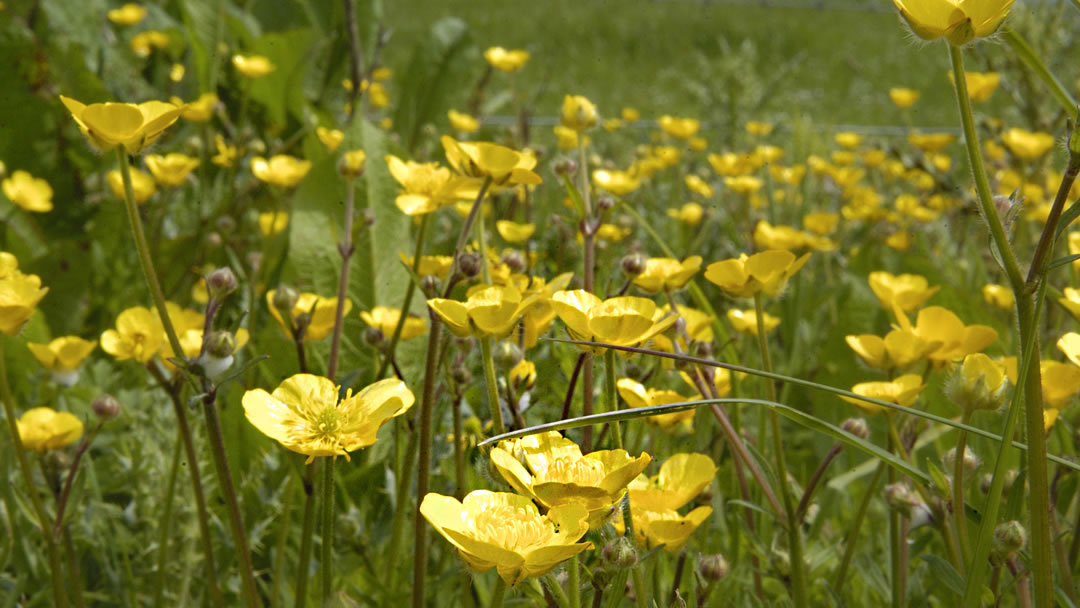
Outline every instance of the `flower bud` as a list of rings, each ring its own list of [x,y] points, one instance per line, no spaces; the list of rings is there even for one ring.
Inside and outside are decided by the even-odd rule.
[[[262,156],[266,154],[267,148],[266,144],[262,140],[256,139],[252,139],[248,144],[248,151],[252,154],[258,156]]]
[[[609,567],[616,569],[623,569],[633,567],[637,562],[637,552],[628,538],[624,537],[619,537],[604,546],[601,553],[602,562]]]
[[[185,140],[185,151],[192,156],[199,156],[203,149],[203,141],[201,137],[194,135]]]
[[[376,327],[367,327],[363,334],[363,339],[365,343],[378,350],[382,350],[386,345],[386,338],[382,330]]]
[[[602,196],[597,200],[596,204],[598,211],[605,212],[611,209],[615,206],[615,201],[612,197],[608,196]]]
[[[461,254],[458,259],[458,266],[459,270],[465,277],[470,278],[478,276],[482,271],[482,266],[483,262],[479,253],[466,252]]]
[[[522,272],[526,266],[526,262],[523,254],[517,250],[510,250],[505,253],[501,259],[502,263],[509,267],[512,272]]]
[[[636,277],[644,272],[647,262],[647,257],[639,253],[634,253],[623,257],[620,262],[620,266],[623,272],[630,277]]]
[[[311,313],[304,312],[294,316],[293,322],[296,329],[302,335],[311,323],[312,319]]]
[[[718,581],[726,577],[730,570],[729,564],[722,554],[712,554],[700,556],[698,564],[698,570],[702,578],[709,582]]]
[[[96,415],[103,419],[109,419],[118,415],[120,411],[120,405],[117,399],[113,396],[109,394],[103,394],[95,399],[92,403],[91,406]]]
[[[497,345],[494,354],[494,361],[497,366],[504,369],[509,369],[514,367],[517,363],[521,361],[523,356],[522,350],[515,344],[509,341],[503,340]]]
[[[920,497],[911,490],[906,483],[898,482],[885,487],[885,499],[890,508],[911,520],[912,529],[930,522],[930,510]]]
[[[223,215],[216,220],[215,224],[219,231],[227,233],[233,232],[236,228],[236,220],[230,216],[226,215]]]
[[[962,364],[949,379],[945,389],[946,395],[965,411],[982,410],[994,410],[1001,406],[1004,393],[1007,386],[1007,378],[1003,365],[982,353],[974,353],[966,356]]]
[[[862,418],[849,418],[842,423],[841,428],[851,434],[863,440],[869,439],[869,429],[866,420]]]
[[[980,464],[978,458],[969,446],[965,446],[963,466],[966,475],[973,472]],[[942,462],[947,472],[951,472],[955,470],[956,460],[956,448],[954,447],[946,452],[942,458]]]
[[[236,340],[234,336],[230,331],[220,330],[211,333],[206,340],[206,354],[212,357],[223,359],[232,355],[236,349]]]
[[[262,253],[258,251],[252,251],[247,254],[246,259],[249,267],[252,271],[252,275],[257,274],[262,265],[263,257]]]
[[[1003,564],[1013,554],[1023,548],[1027,540],[1027,531],[1019,521],[1014,520],[999,524],[994,531],[990,555],[991,562],[996,565]]]
[[[206,234],[205,239],[206,246],[210,248],[216,248],[221,246],[223,242],[221,235],[217,231],[213,231]]]
[[[234,291],[237,287],[237,280],[234,274],[229,267],[222,267],[213,271],[206,276],[206,284],[211,297],[218,298],[223,297]]]
[[[554,164],[554,170],[557,175],[567,177],[571,177],[575,175],[578,169],[578,163],[572,159],[565,158],[558,161]]]
[[[282,285],[275,291],[272,301],[274,307],[283,319],[292,319],[293,315],[293,310],[298,300],[299,296],[295,289],[288,286]]]
[[[425,297],[430,299],[438,296],[441,286],[441,281],[436,275],[426,275],[421,278],[420,285]]]
[[[376,222],[376,218],[374,210],[368,208],[364,208],[361,213],[361,223],[363,227],[368,228],[372,227]]]
[[[470,371],[463,366],[456,366],[451,371],[451,376],[454,382],[459,385],[467,385],[472,379],[472,375]]]
[[[342,155],[337,164],[337,169],[340,175],[347,177],[358,177],[363,175],[366,165],[366,154],[363,149],[349,151]]]

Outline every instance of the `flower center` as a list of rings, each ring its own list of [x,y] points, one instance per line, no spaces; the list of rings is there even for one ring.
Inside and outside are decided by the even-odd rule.
[[[547,482],[570,483],[582,486],[598,486],[603,480],[605,476],[605,471],[602,463],[594,459],[584,458],[561,457],[555,459],[542,471],[537,472],[537,482]]]
[[[533,510],[505,505],[495,505],[473,515],[472,523],[478,540],[496,545],[509,550],[513,550],[546,544],[553,535],[551,524]]]

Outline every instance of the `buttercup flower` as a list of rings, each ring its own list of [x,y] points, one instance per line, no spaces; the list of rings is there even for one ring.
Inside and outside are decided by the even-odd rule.
[[[570,128],[560,125],[556,125],[552,128],[557,140],[557,145],[560,150],[575,150],[578,146],[578,132]],[[587,136],[585,139],[586,146],[590,142]]]
[[[498,220],[496,223],[496,230],[505,241],[516,244],[526,242],[535,232],[536,227],[535,224],[520,224],[507,220]]]
[[[122,145],[129,154],[137,154],[161,136],[164,131],[178,119],[184,108],[167,102],[151,101],[139,104],[117,103],[98,103],[87,105],[75,100],[61,95],[60,99],[71,113],[82,132],[90,138],[92,143],[103,150],[108,150]]]
[[[1015,157],[1027,160],[1037,160],[1047,153],[1055,144],[1055,140],[1053,136],[1047,133],[1039,132],[1033,132],[1017,128],[1011,128],[1002,135],[1002,141]]]
[[[999,73],[995,72],[982,73],[978,72],[965,72],[965,79],[969,97],[972,102],[981,102],[986,101],[990,97],[1000,84],[1001,78]],[[951,70],[947,72],[950,81],[954,81],[954,76]]]
[[[0,187],[5,195],[11,202],[27,211],[34,212],[47,212],[52,210],[52,204],[53,190],[45,179],[32,177],[26,170],[15,170],[12,175],[0,183]]]
[[[81,437],[83,432],[83,423],[75,416],[68,412],[59,412],[47,407],[37,407],[26,411],[17,422],[18,434],[25,449],[36,451],[42,451],[61,448],[73,443]]]
[[[985,302],[995,307],[1005,311],[1012,311],[1015,304],[1015,298],[1013,292],[1008,288],[1004,286],[996,284],[987,284],[982,288],[982,292]]]
[[[178,153],[171,153],[164,156],[152,154],[146,156],[146,163],[150,172],[158,183],[164,186],[177,187],[182,185],[191,171],[198,167],[200,163],[199,159]]]
[[[992,344],[997,338],[997,332],[993,328],[982,325],[974,325],[966,326],[954,313],[940,306],[932,306],[920,310],[913,327],[905,314],[894,308],[894,312],[902,330],[913,332],[924,341],[937,344],[937,348],[929,353],[928,358],[939,366],[949,362],[962,360],[965,356],[978,352]]]
[[[101,345],[103,350],[121,361],[131,359],[144,364],[151,360],[161,348],[164,342],[164,331],[158,314],[144,307],[132,307],[121,312],[116,321],[116,329],[108,329],[101,335]]]
[[[520,49],[508,50],[499,46],[488,48],[484,53],[484,58],[493,68],[506,73],[511,73],[519,70],[526,64],[530,57],[528,52]]]
[[[841,146],[848,149],[853,149],[859,146],[862,140],[862,137],[856,133],[850,132],[842,132],[834,134],[834,141]]]
[[[752,135],[761,136],[769,135],[772,131],[773,125],[769,123],[751,120],[745,124],[745,128],[748,134]]]
[[[495,567],[503,581],[512,586],[531,576],[542,576],[560,563],[592,547],[590,542],[576,543],[588,530],[586,506],[576,502],[554,507],[542,516],[530,499],[516,494],[476,490],[468,494],[462,501],[435,493],[426,494],[419,511],[437,531],[456,548],[458,553],[472,572],[483,572]]]
[[[634,285],[648,293],[653,293],[680,289],[686,285],[693,276],[700,269],[702,258],[695,255],[687,258],[681,262],[671,258],[649,258],[646,263],[644,271],[632,280]]]
[[[585,290],[557,291],[552,297],[552,305],[560,319],[565,323],[570,334],[575,340],[602,342],[623,346],[630,346],[646,341],[669,328],[678,319],[676,315],[664,316],[664,312],[651,299],[628,296],[611,298],[604,300]],[[595,352],[604,352],[603,348]]]
[[[220,101],[216,93],[210,92],[201,95],[197,100],[185,105],[180,99],[175,97],[170,99],[171,103],[184,108],[181,117],[192,122],[208,122],[213,116],[215,108]]]
[[[451,126],[456,130],[466,133],[475,133],[479,128],[479,121],[474,117],[468,114],[451,109],[447,114]]]
[[[622,171],[601,169],[593,170],[592,177],[592,182],[597,186],[611,193],[621,197],[631,193],[640,187],[641,183],[640,179],[626,171]]]
[[[953,46],[961,46],[978,37],[985,37],[995,33],[1008,13],[1014,0],[893,0],[902,16],[917,36],[925,40],[932,40],[945,36]]]
[[[532,171],[536,164],[536,156],[522,153],[506,147],[487,142],[459,142],[444,134],[441,139],[448,161],[452,168],[464,177],[481,178],[490,177],[494,185],[514,185],[519,184],[536,185],[542,182],[541,177]]]
[[[148,30],[139,33],[132,37],[130,44],[132,51],[137,55],[144,58],[149,56],[154,49],[163,49],[168,47],[170,43],[170,39],[168,35],[162,31],[152,30]]]
[[[758,336],[757,316],[755,310],[749,310],[729,309],[727,313],[727,317],[737,331],[741,333],[748,333],[754,336]],[[780,324],[781,320],[767,313],[763,313],[763,324],[766,334],[770,333]]]
[[[668,209],[666,213],[668,217],[684,223],[690,226],[696,226],[700,224],[704,216],[704,207],[698,203],[694,202],[688,202],[676,209]]]
[[[803,217],[803,225],[805,229],[818,235],[824,236],[830,234],[835,231],[839,223],[839,215],[834,213],[822,212],[814,212]]]
[[[797,258],[791,252],[784,250],[770,250],[747,257],[744,253],[740,257],[713,263],[706,268],[705,278],[720,287],[732,297],[750,297],[759,292],[775,297],[783,288],[787,280],[799,270],[809,260],[809,253]]]
[[[659,474],[652,477],[639,476],[629,485],[630,501],[636,541],[648,547],[665,545],[664,550],[670,553],[678,553],[689,539],[690,534],[712,514],[712,508],[708,506],[699,506],[683,516],[677,511],[699,495],[712,481],[718,469],[710,458],[702,454],[680,453],[672,456],[662,464]],[[622,532],[622,522],[615,521],[616,530]]]
[[[216,154],[211,158],[211,162],[217,166],[225,168],[232,167],[236,160],[239,156],[239,152],[236,146],[227,144],[223,136],[218,133],[215,137],[215,144]]]
[[[626,487],[652,460],[647,453],[633,459],[625,450],[604,450],[582,455],[578,445],[556,432],[548,432],[510,441],[504,441],[491,451],[490,457],[493,464],[507,482],[518,492],[535,500],[547,508],[573,503],[580,503],[588,509],[591,526],[598,527],[612,514],[613,506],[620,501]]]
[[[311,167],[311,161],[301,160],[289,155],[274,155],[268,160],[260,156],[253,157],[251,161],[251,170],[256,178],[263,182],[287,188],[296,186],[306,175]]]
[[[291,318],[288,323],[282,318],[280,313],[274,305],[274,296],[278,290],[268,290],[266,298],[270,312],[280,325],[288,338],[293,339],[292,330],[297,327],[298,318],[302,315],[307,315],[309,320],[303,335],[303,341],[317,341],[326,338],[334,327],[337,303],[337,297],[325,298],[309,292],[300,293],[292,310]],[[344,307],[344,314],[348,314],[352,309],[352,300],[346,299]]]
[[[261,432],[289,450],[309,456],[305,464],[310,464],[316,456],[344,456],[349,460],[349,452],[375,444],[378,429],[392,418],[404,414],[414,403],[414,396],[402,381],[395,379],[385,379],[370,385],[354,395],[350,388],[339,401],[339,388],[329,379],[309,374],[297,374],[285,380],[271,393],[258,389],[246,391],[241,401],[248,421]]]
[[[669,135],[678,139],[688,139],[694,136],[699,130],[701,125],[699,120],[691,118],[679,118],[668,115],[663,115],[658,119],[658,123],[662,130]]]
[[[598,119],[598,115],[595,105],[584,96],[576,95],[565,95],[561,111],[561,122],[563,126],[574,130],[580,133],[595,126]]]
[[[1074,365],[1080,367],[1080,334],[1073,332],[1069,332],[1062,336],[1055,345],[1065,354]]]
[[[363,175],[366,168],[366,152],[362,149],[356,149],[345,152],[339,160],[337,165],[338,171],[341,175],[354,178]]]
[[[531,278],[525,275],[517,274],[511,275],[508,281],[521,291],[523,299],[531,298],[533,303],[525,311],[518,326],[523,333],[522,341],[526,348],[534,347],[537,343],[540,336],[546,333],[552,325],[556,316],[551,300],[554,293],[566,288],[572,278],[573,274],[568,272],[557,276],[548,281],[542,277],[535,276]],[[515,331],[514,338],[518,335]]]
[[[64,336],[53,340],[48,344],[27,343],[28,348],[41,365],[52,373],[53,380],[63,386],[72,386],[78,378],[78,369],[84,361],[97,346],[97,342],[88,341],[76,336]]]
[[[369,311],[360,311],[360,317],[370,327],[380,329],[386,337],[392,336],[395,329],[400,320],[401,312],[397,309],[378,306]],[[423,318],[410,314],[406,318],[399,340],[404,341],[424,335],[427,331],[427,325]]]
[[[912,330],[894,329],[883,338],[869,334],[846,336],[846,342],[867,365],[881,370],[903,369],[924,358],[931,352],[940,346],[941,342],[925,340]]]
[[[684,402],[699,399],[699,395],[686,397],[673,390],[647,389],[644,385],[629,378],[623,378],[616,381],[617,391],[630,408],[650,407]],[[683,430],[691,431],[696,409],[689,409],[684,411],[648,416],[645,421],[654,424],[664,431],[672,431],[679,427]]]
[[[385,159],[391,174],[404,190],[395,198],[395,203],[402,212],[410,216],[420,215],[432,212],[469,197],[470,180],[453,176],[450,170],[435,163],[419,163],[412,161],[403,161],[394,155],[387,155]],[[475,197],[475,187],[472,193]]]
[[[946,388],[947,396],[966,410],[983,409],[995,409],[1001,405],[1001,397],[1006,387],[1006,372],[1004,363],[991,359],[983,353],[976,353],[965,356],[961,366],[953,376]]]
[[[289,222],[289,214],[284,211],[276,211],[271,211],[263,212],[258,215],[258,223],[260,232],[264,237],[268,237],[276,235],[282,232],[287,226]]]
[[[329,129],[322,126],[316,127],[316,136],[329,152],[335,152],[340,145],[344,140],[344,132],[338,129]]]
[[[893,104],[900,108],[908,108],[914,105],[918,100],[921,94],[918,90],[903,88],[891,88],[889,91],[889,97]]]
[[[532,296],[523,299],[521,292],[515,287],[510,285],[502,286],[478,285],[468,290],[466,302],[448,299],[434,298],[427,301],[429,307],[444,321],[451,332],[460,337],[491,335],[498,337],[506,336],[524,313],[535,301],[536,297]]]
[[[246,77],[251,78],[259,78],[265,76],[274,71],[276,67],[269,59],[264,56],[258,55],[250,55],[246,56],[237,54],[232,56],[231,61],[236,70]]]
[[[157,185],[153,177],[149,174],[131,166],[130,173],[134,198],[137,204],[143,204],[155,194]],[[106,175],[106,181],[111,191],[116,198],[123,200],[125,196],[122,173],[118,170],[110,170]]]
[[[870,272],[868,280],[870,286],[884,308],[891,310],[894,304],[905,312],[911,312],[918,308],[935,293],[940,290],[940,286],[929,287],[926,278],[918,275],[910,274],[893,275],[884,271]]]
[[[866,382],[857,384],[850,391],[859,395],[893,403],[902,406],[907,407],[914,403],[924,386],[921,376],[915,374],[901,376],[891,381]],[[883,406],[859,400],[851,397],[841,396],[844,400],[857,406],[869,413],[874,413],[884,410]]]
[[[133,3],[127,3],[117,9],[108,10],[107,16],[110,21],[118,25],[125,26],[136,25],[144,19],[147,13],[147,9],[140,5]]]
[[[18,270],[15,256],[6,252],[0,252],[0,331],[10,336],[16,335],[30,318],[39,302],[48,293],[48,288],[42,288],[40,279],[37,275],[25,274]]]
[[[688,189],[704,198],[712,198],[714,194],[714,189],[703,179],[697,175],[691,174],[685,177],[684,181]]]

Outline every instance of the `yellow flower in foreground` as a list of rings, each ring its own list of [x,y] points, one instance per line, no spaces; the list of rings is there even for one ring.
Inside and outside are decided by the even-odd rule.
[[[701,124],[699,120],[691,118],[681,118],[668,115],[663,115],[658,119],[658,123],[662,130],[669,135],[678,139],[688,139],[694,136],[699,131]]]
[[[385,159],[391,174],[403,189],[395,199],[395,203],[402,212],[410,216],[420,215],[432,212],[469,197],[469,189],[473,189],[472,196],[475,196],[475,188],[471,188],[471,180],[452,176],[450,170],[435,163],[419,163],[412,161],[403,161],[394,155],[387,155]]]
[[[151,101],[139,104],[117,103],[98,103],[86,105],[78,101],[61,95],[60,99],[70,112],[80,128],[98,148],[106,150],[122,145],[129,154],[136,154],[155,141],[171,125],[178,119],[184,108],[163,101]]]
[[[572,278],[573,273],[564,273],[553,278],[549,281],[541,277],[534,276],[530,278],[525,275],[515,274],[510,276],[508,282],[518,288],[522,293],[523,298],[533,298],[533,304],[524,312],[519,327],[523,334],[523,343],[526,348],[530,348],[536,345],[539,338],[548,331],[554,322],[556,315],[551,302],[552,295],[556,292],[565,289]],[[513,339],[518,340],[516,331]]]
[[[139,4],[131,3],[127,3],[117,9],[108,10],[107,16],[110,21],[118,25],[125,26],[136,25],[144,19],[147,13],[147,9]]]
[[[574,503],[582,504],[588,509],[591,527],[599,527],[613,513],[627,486],[652,460],[645,452],[635,459],[624,450],[604,450],[583,455],[578,445],[556,432],[548,432],[510,441],[504,441],[491,451],[490,457],[493,464],[507,482],[518,492],[535,500],[547,508]]]
[[[611,298],[604,300],[585,290],[557,291],[552,297],[552,305],[560,319],[565,323],[570,334],[576,340],[601,342],[623,346],[630,346],[646,341],[669,328],[677,320],[677,315],[666,315],[651,299],[628,296]]]
[[[641,183],[639,178],[627,171],[598,169],[593,171],[592,176],[592,182],[597,186],[610,193],[621,197],[631,193],[640,187]]]
[[[694,275],[701,269],[702,257],[694,255],[687,258],[681,262],[671,258],[649,258],[646,263],[644,271],[633,279],[633,284],[647,293],[653,293],[680,289],[685,286]]]
[[[338,129],[329,129],[322,126],[316,127],[316,136],[329,152],[335,152],[343,141],[345,136],[344,132]]]
[[[704,216],[705,210],[703,206],[695,202],[688,202],[676,209],[668,209],[666,213],[668,217],[684,223],[690,226],[696,226],[701,223]]]
[[[469,290],[465,302],[450,299],[434,298],[427,301],[428,305],[443,321],[454,335],[461,337],[492,335],[496,337],[502,337],[508,334],[527,309],[535,302],[537,296],[531,296],[523,299],[521,292],[514,286],[501,286],[477,285]]]
[[[1012,311],[1015,304],[1015,298],[1013,292],[1007,287],[996,284],[987,284],[982,289],[982,293],[986,303],[1005,311]]]
[[[882,306],[890,311],[895,303],[903,312],[910,312],[920,307],[928,299],[939,290],[940,286],[929,288],[927,278],[918,275],[910,274],[893,275],[884,271],[870,272],[868,280],[871,289],[877,296]]]
[[[665,545],[664,550],[670,553],[678,553],[689,539],[689,535],[703,523],[713,511],[710,506],[699,506],[683,516],[677,511],[699,495],[712,481],[718,470],[711,458],[702,454],[679,453],[670,457],[662,464],[658,475],[650,477],[638,476],[629,486],[630,502],[636,541],[648,547]],[[617,531],[623,532],[621,522],[617,521],[615,525]]]
[[[61,448],[76,442],[83,434],[83,423],[74,415],[68,412],[59,412],[47,407],[38,407],[26,411],[17,422],[18,434],[25,449],[36,451]]]
[[[253,157],[251,161],[251,170],[256,178],[263,182],[287,188],[296,186],[306,175],[311,167],[311,161],[301,160],[289,155],[274,155],[269,160],[260,156]]]
[[[962,360],[965,356],[981,351],[997,340],[997,332],[993,328],[982,325],[966,326],[954,313],[940,306],[932,306],[919,310],[914,328],[905,315],[894,308],[901,330],[912,331],[924,341],[938,345],[936,349],[929,353],[928,358],[939,366],[949,362]]]
[[[78,375],[77,371],[83,362],[97,346],[97,342],[92,342],[76,336],[64,336],[53,340],[48,344],[27,343],[27,345],[33,355],[44,368],[52,372],[53,378],[59,385],[70,386],[74,384]]]
[[[485,59],[493,68],[506,73],[511,73],[519,70],[526,64],[530,57],[529,52],[521,49],[508,50],[499,46],[488,48],[483,54]]]
[[[699,399],[699,395],[686,397],[672,390],[647,389],[644,385],[629,378],[622,378],[617,381],[617,391],[630,408],[652,407],[684,402]],[[672,431],[679,427],[683,430],[688,431],[692,430],[693,420],[697,409],[692,408],[684,411],[648,416],[645,421],[654,424],[664,431]]]
[[[966,356],[960,368],[946,388],[947,394],[953,401],[966,410],[985,409],[995,409],[1001,405],[1001,397],[1006,387],[1006,372],[1004,363],[991,359],[983,353],[975,353]]]
[[[488,142],[460,142],[449,136],[443,135],[441,140],[448,162],[455,171],[464,177],[479,178],[490,177],[494,185],[514,185],[518,184],[537,185],[542,182],[541,177],[532,171],[536,164],[536,157],[530,154],[524,154],[513,149]]]
[[[953,46],[961,46],[978,37],[985,37],[994,33],[1008,14],[1014,0],[893,0],[902,16],[917,36],[925,40],[932,40],[945,36]]]
[[[940,342],[925,340],[912,330],[894,329],[883,338],[869,334],[846,336],[846,342],[867,365],[881,370],[903,369],[921,360],[940,346]]]
[[[143,204],[156,193],[157,183],[151,175],[138,169],[131,167],[130,175],[132,183],[133,195],[137,204]],[[106,181],[115,197],[122,200],[125,198],[125,192],[122,175],[119,170],[110,170],[106,175]]]
[[[368,326],[381,330],[386,338],[391,338],[400,320],[401,310],[378,306],[369,311],[360,311],[360,317]],[[427,326],[424,319],[416,315],[407,314],[399,340],[404,341],[424,335],[427,331]]]
[[[512,586],[531,576],[542,576],[560,563],[592,547],[590,542],[576,543],[588,531],[587,510],[583,504],[571,503],[554,507],[542,516],[530,499],[516,494],[476,490],[465,496],[464,501],[434,493],[428,493],[421,504],[420,512],[437,531],[456,548],[470,570],[480,573],[495,567],[503,581]]]
[[[729,309],[727,313],[727,317],[737,331],[741,333],[748,333],[754,336],[758,336],[757,316],[755,310],[747,310]],[[766,334],[770,333],[780,324],[781,320],[767,313],[763,313],[763,324]]]
[[[274,71],[276,67],[267,57],[259,55],[250,55],[246,56],[237,54],[232,56],[231,61],[236,70],[246,77],[251,78],[259,78],[267,75]]]
[[[576,95],[565,95],[561,110],[561,124],[580,133],[595,126],[598,119],[597,110],[594,104],[584,96]]]
[[[506,220],[498,220],[496,223],[496,230],[505,241],[516,244],[525,242],[534,235],[536,227],[535,224],[521,224]]]
[[[1033,132],[1017,128],[1011,128],[1002,135],[1002,141],[1015,157],[1027,160],[1035,160],[1040,158],[1048,152],[1055,144],[1055,140],[1052,135],[1042,132]]]
[[[914,374],[901,376],[891,381],[866,382],[857,384],[850,390],[859,395],[884,401],[907,407],[913,404],[924,387],[921,376]],[[857,406],[869,413],[874,413],[884,410],[883,406],[859,400],[851,397],[841,396],[844,400]]]
[[[368,386],[355,395],[350,388],[339,401],[339,388],[329,379],[309,374],[297,374],[285,380],[271,393],[258,389],[246,391],[241,401],[248,421],[261,432],[290,450],[308,456],[306,463],[310,464],[316,456],[344,456],[349,460],[349,452],[374,444],[380,427],[392,418],[404,414],[414,404],[414,396],[402,380],[384,379]]]
[[[451,109],[446,113],[452,128],[465,133],[475,133],[479,128],[479,121],[474,117],[466,113]]]
[[[117,318],[116,329],[107,329],[101,336],[102,349],[120,361],[133,359],[140,363],[146,363],[152,359],[161,348],[164,341],[164,331],[158,314],[144,307],[135,307],[124,310]]]
[[[258,216],[258,223],[261,234],[265,237],[269,237],[279,234],[288,226],[289,220],[289,214],[284,211],[276,211],[261,212]]]
[[[921,94],[918,90],[903,88],[891,88],[888,93],[889,97],[893,104],[900,108],[908,108],[914,105],[918,100]]]
[[[784,287],[787,280],[799,270],[808,260],[811,254],[807,253],[798,258],[787,250],[770,250],[747,257],[744,253],[740,257],[713,263],[706,268],[705,278],[719,287],[733,297],[750,297],[759,292],[775,297]]]
[[[12,175],[0,183],[3,193],[11,202],[27,211],[34,212],[47,212],[52,210],[53,206],[52,202],[53,190],[46,180],[32,177],[26,170],[15,170]]]
[[[198,167],[200,163],[199,159],[178,153],[171,153],[164,156],[151,154],[146,156],[146,165],[157,182],[164,186],[178,187],[182,185],[191,171]]]
[[[276,319],[288,338],[292,339],[292,330],[298,327],[298,322],[303,314],[309,318],[303,337],[303,341],[317,341],[327,337],[334,327],[337,303],[337,297],[324,298],[309,292],[300,293],[291,312],[291,317],[287,324],[273,303],[276,290],[269,290],[266,295],[267,302],[272,316]],[[344,307],[344,314],[348,314],[352,309],[352,300],[346,299]]]

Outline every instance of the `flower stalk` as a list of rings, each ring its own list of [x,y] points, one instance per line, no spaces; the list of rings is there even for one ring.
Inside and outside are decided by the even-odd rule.
[[[329,603],[332,590],[332,575],[333,547],[335,517],[334,500],[334,473],[336,456],[323,457],[322,508],[322,561],[321,565],[322,599],[324,604]]]

